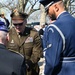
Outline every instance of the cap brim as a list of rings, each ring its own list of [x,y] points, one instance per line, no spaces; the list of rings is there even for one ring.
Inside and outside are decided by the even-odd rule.
[[[55,2],[53,1],[51,2],[47,5],[45,7],[45,11],[47,11],[49,7],[50,6]]]

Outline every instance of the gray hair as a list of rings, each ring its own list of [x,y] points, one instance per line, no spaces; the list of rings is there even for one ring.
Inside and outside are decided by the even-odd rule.
[[[3,31],[0,31],[0,43],[4,43],[7,37],[7,32]]]

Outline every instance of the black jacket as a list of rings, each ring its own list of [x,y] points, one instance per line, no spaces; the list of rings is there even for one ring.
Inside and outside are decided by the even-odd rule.
[[[24,58],[21,54],[11,51],[7,50],[6,47],[2,44],[0,44],[0,75],[25,75],[25,70],[26,66],[25,68]]]
[[[39,35],[43,35],[44,32],[43,29],[40,29],[39,31]]]

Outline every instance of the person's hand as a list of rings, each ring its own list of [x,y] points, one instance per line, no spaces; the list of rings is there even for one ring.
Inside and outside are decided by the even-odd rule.
[[[30,60],[26,60],[26,66],[28,70],[32,69],[33,65],[32,61]]]

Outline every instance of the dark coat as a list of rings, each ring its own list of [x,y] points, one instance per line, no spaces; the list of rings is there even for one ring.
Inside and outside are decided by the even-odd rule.
[[[43,35],[44,31],[45,30],[41,29],[39,31],[39,35]]]
[[[2,44],[0,44],[0,75],[27,75],[23,72],[25,72],[25,67],[26,69],[25,65],[24,58],[20,53],[18,53],[11,51],[7,50],[5,46]]]
[[[42,55],[43,54],[42,49],[41,43],[41,39],[37,31],[31,28],[26,27],[24,33],[22,34],[20,34],[20,39],[18,36],[14,28],[11,29],[9,33],[10,37],[10,39],[8,45],[8,49],[14,50],[19,52],[25,56],[26,58],[26,63],[29,67],[29,69],[27,69],[27,75],[39,75],[39,69],[38,62]]]

